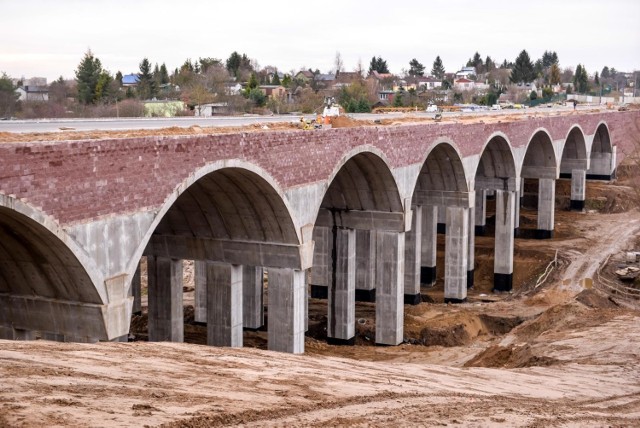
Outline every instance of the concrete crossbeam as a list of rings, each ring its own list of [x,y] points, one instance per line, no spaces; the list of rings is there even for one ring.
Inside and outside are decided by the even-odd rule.
[[[475,180],[476,198],[478,195],[477,191],[482,190],[517,190],[518,183],[516,178],[510,177],[496,177],[476,176]]]
[[[244,241],[169,235],[153,235],[145,251],[145,255],[153,255],[160,257],[179,259],[205,260],[231,264],[297,269],[302,270],[311,267],[313,259],[313,243],[310,242],[300,245],[254,241]]]
[[[410,222],[411,213],[390,212],[351,210],[332,210],[321,208],[316,221],[316,226],[326,227],[330,228],[334,226],[345,228],[361,230],[378,230],[396,232],[403,232],[408,229],[407,218]]]
[[[455,206],[468,208],[473,205],[475,196],[473,192],[450,191],[428,190],[421,190],[419,189],[414,192],[414,204],[418,205],[422,205]]]
[[[557,179],[559,175],[556,167],[542,166],[524,165],[522,168],[521,177],[524,178],[549,179]],[[516,190],[515,188],[513,189],[504,189],[507,190]]]

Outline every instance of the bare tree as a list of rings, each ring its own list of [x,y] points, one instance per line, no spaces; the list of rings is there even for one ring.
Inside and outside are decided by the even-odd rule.
[[[340,51],[336,51],[334,62],[334,70],[336,75],[344,71],[344,66],[343,61],[341,57]]]

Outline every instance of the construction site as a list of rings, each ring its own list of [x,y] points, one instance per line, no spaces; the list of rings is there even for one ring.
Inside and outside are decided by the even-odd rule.
[[[520,201],[519,232],[514,245],[513,288],[510,292],[494,293],[495,199],[487,198],[485,233],[475,236],[474,281],[463,304],[445,303],[444,272],[439,268],[434,286],[421,288],[419,304],[404,306],[404,338],[399,346],[375,345],[375,302],[355,302],[355,346],[338,346],[327,343],[327,299],[310,298],[303,356],[268,351],[269,300],[268,267],[264,273],[265,327],[243,330],[243,348],[207,347],[207,326],[195,320],[194,262],[184,261],[183,295],[184,309],[184,343],[148,342],[147,278],[142,268],[142,313],[133,315],[127,342],[66,343],[43,340],[0,342],[0,426],[152,426],[175,427],[241,426],[485,426],[528,427],[638,426],[640,408],[640,169],[637,154],[628,154],[611,181],[587,181],[584,210],[570,211],[571,179],[555,180],[555,227],[553,239],[531,239],[536,222],[537,181],[525,180]],[[194,127],[147,131],[78,132],[70,131],[48,134],[0,134],[0,142],[75,140],[147,136],[295,130],[314,132],[304,121],[230,129]],[[338,114],[326,123],[334,127],[391,127],[435,119],[410,117],[365,121]],[[481,116],[440,118],[445,123],[486,123],[526,120],[526,115]],[[438,266],[444,266],[445,235],[437,235]]]

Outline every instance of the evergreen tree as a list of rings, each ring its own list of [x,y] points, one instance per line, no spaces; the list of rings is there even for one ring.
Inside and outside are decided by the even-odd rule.
[[[290,75],[289,74],[285,74],[283,78],[281,83],[284,87],[288,87],[291,85],[292,81],[292,79]]]
[[[423,64],[422,64],[415,58],[409,62],[410,68],[408,74],[413,77],[419,76],[423,76],[425,68]]]
[[[608,66],[604,66],[600,74],[601,78],[606,79],[608,79],[610,76],[610,71]]]
[[[558,65],[558,57],[556,52],[546,51],[545,51],[541,59],[543,67],[546,68],[552,67],[550,66],[554,64]]]
[[[474,67],[476,71],[476,73],[483,73],[484,71],[484,66],[483,61],[479,53],[479,52],[476,51],[473,57],[474,58],[469,59],[466,65],[468,67]]]
[[[83,104],[91,104],[96,102],[96,87],[101,74],[103,70],[99,59],[94,56],[90,49],[88,50],[81,61],[75,73],[76,74],[78,97],[78,101]]]
[[[573,81],[576,92],[580,93],[584,93],[588,92],[589,88],[589,83],[588,74],[585,67],[580,64],[577,65]]]
[[[115,77],[115,79],[119,86],[122,86],[122,80],[123,76],[121,72],[119,71],[117,71]]]
[[[594,82],[596,86],[600,86],[600,81],[599,76],[597,71],[596,70],[594,77]]]
[[[16,110],[19,96],[14,85],[12,81],[7,74],[3,73],[0,79],[0,117],[11,117]]]
[[[245,95],[248,97],[253,89],[257,89],[259,85],[258,79],[256,73],[252,72],[245,88]]]
[[[95,101],[107,101],[115,94],[111,94],[111,84],[113,80],[112,76],[105,70],[103,70],[99,77],[98,81],[96,85],[95,94]]]
[[[578,64],[574,73],[573,81],[573,85],[576,91],[580,93],[579,86],[580,78],[582,74],[582,65]]]
[[[281,82],[277,70],[274,74],[273,78],[271,82],[272,85],[281,85]]]
[[[437,56],[433,63],[431,74],[438,79],[443,79],[445,75],[445,69],[442,62],[441,57]]]
[[[495,69],[496,68],[496,64],[495,63],[490,56],[487,56],[484,64],[486,73],[487,72],[489,72]]]
[[[528,83],[533,81],[536,77],[534,67],[526,50],[523,50],[518,56],[512,69],[510,79],[511,83]]]
[[[555,63],[551,65],[550,72],[549,83],[552,85],[556,85],[561,83],[561,75],[559,65]]]
[[[371,62],[370,61],[369,73],[370,75],[373,71],[377,71],[379,73],[384,74],[389,73],[387,62],[380,57],[375,58],[377,57],[373,56]]]
[[[159,78],[160,84],[166,84],[170,81],[166,65],[163,63],[160,67],[160,80]]]
[[[230,74],[235,77],[239,77],[241,69],[252,70],[251,63],[247,55],[245,54],[240,55],[237,51],[234,51],[226,61],[225,65]]]
[[[151,71],[151,64],[147,58],[144,58],[139,65],[139,69],[138,78],[139,80],[137,88],[139,98],[143,100],[151,99],[157,95],[157,87],[156,82],[153,75]]]

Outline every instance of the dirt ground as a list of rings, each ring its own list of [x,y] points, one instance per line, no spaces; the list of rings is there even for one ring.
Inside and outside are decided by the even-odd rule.
[[[185,269],[185,343],[146,343],[146,314],[133,317],[131,343],[72,344],[39,340],[30,342],[0,341],[0,426],[143,426],[188,427],[231,426],[384,426],[625,427],[640,426],[640,283],[620,283],[613,273],[631,250],[640,251],[640,217],[627,176],[614,183],[588,182],[588,210],[581,214],[561,209],[568,204],[569,181],[557,180],[556,236],[550,240],[516,239],[513,293],[495,294],[491,292],[493,258],[492,209],[488,207],[488,236],[476,238],[475,287],[470,290],[467,304],[443,305],[442,277],[433,288],[423,289],[423,303],[405,307],[405,343],[394,347],[375,346],[375,303],[356,303],[357,331],[356,346],[334,346],[326,344],[326,301],[311,299],[309,328],[303,356],[266,351],[266,330],[244,332],[245,349],[206,347],[206,327],[193,323],[193,272],[191,263]],[[522,234],[535,225],[535,209],[524,207],[521,224]]]

